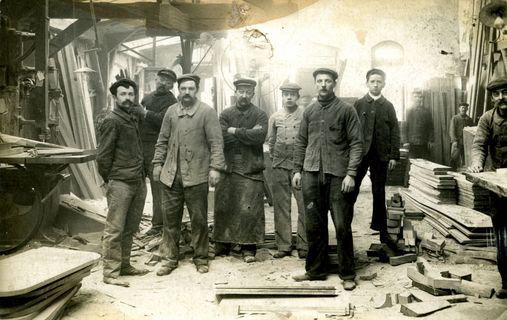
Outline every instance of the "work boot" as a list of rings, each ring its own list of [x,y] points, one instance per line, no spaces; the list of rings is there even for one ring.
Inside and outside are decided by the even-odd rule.
[[[307,253],[307,250],[301,249],[300,249],[298,251],[298,257],[301,259],[306,259],[308,251]]]
[[[161,227],[155,226],[157,227],[151,227],[145,234],[145,236],[157,236],[161,235],[162,231],[162,227],[160,226]]]
[[[169,275],[172,271],[176,269],[176,266],[162,266],[156,273],[157,276],[162,276]]]
[[[105,277],[104,275],[103,280],[103,282],[107,284],[120,286],[125,287],[129,287],[129,282],[120,280],[116,278],[110,277]]]
[[[343,286],[344,290],[350,290],[348,291],[355,289],[356,285],[355,281],[353,280],[344,280],[343,282]]]
[[[507,297],[507,289],[501,288],[501,289],[497,291],[495,295],[496,295],[497,298],[502,299],[506,299]]]
[[[208,273],[209,269],[210,268],[206,265],[196,265],[196,268],[199,273]]]
[[[318,277],[308,275],[306,272],[305,274],[293,276],[293,280],[297,282],[308,281],[322,281],[327,279],[327,276],[316,276]]]
[[[126,267],[121,268],[120,273],[121,276],[141,276],[146,274],[150,272],[150,270],[146,269],[140,269],[136,268],[131,265],[129,265]]]
[[[286,256],[290,256],[291,254],[291,252],[289,251],[278,251],[272,256],[276,259],[279,259],[284,257]]]

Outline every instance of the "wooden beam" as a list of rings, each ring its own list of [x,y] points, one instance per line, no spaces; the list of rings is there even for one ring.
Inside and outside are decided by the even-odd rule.
[[[91,19],[79,19],[66,28],[66,29],[61,31],[58,35],[51,39],[49,45],[50,46],[49,53],[49,57],[53,57],[57,52],[70,43],[76,38],[92,27],[94,23]]]
[[[139,2],[124,3],[102,2],[93,2],[95,15],[98,19],[144,19],[152,7],[158,7],[156,2],[137,1]],[[73,19],[90,18],[91,14],[89,1],[83,2],[79,2],[72,0],[50,0],[49,14],[50,18]]]
[[[138,55],[148,61],[152,61],[152,59],[144,55],[133,49],[132,49],[126,45],[125,44],[121,44],[122,47],[126,48],[126,50],[130,51]]]

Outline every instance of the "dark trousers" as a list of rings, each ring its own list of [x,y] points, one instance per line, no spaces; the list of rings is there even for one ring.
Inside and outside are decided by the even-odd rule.
[[[106,194],[108,206],[108,210],[102,243],[103,247],[103,276],[117,278],[122,268],[129,265],[131,249],[134,235],[138,230],[143,211],[146,194],[146,186],[145,179],[139,179],[138,181],[132,182],[126,182],[118,180],[109,180]]]
[[[497,255],[497,263],[499,272],[501,276],[502,282],[502,288],[507,289],[507,217],[505,214],[505,208],[507,208],[507,198],[499,196],[492,192],[490,193],[491,209],[492,207],[491,217],[496,239]]]
[[[272,192],[274,211],[275,234],[275,238],[278,250],[283,251],[290,251],[292,246],[292,232],[291,209],[291,195],[293,194],[296,200],[298,211],[296,249],[301,250],[307,250],[308,246],[307,244],[304,220],[304,207],[301,190],[292,187],[292,175],[291,170],[280,168],[273,168],[272,172],[273,176],[271,180],[272,182]]]
[[[416,145],[411,143],[409,149],[409,156],[412,160],[413,159],[419,158],[428,160],[430,159],[430,155],[429,150],[427,144],[420,145]]]
[[[162,228],[163,224],[163,218],[161,202],[162,192],[162,183],[158,181],[153,181],[153,166],[152,162],[154,155],[155,142],[149,142],[143,141],[144,163],[145,167],[148,171],[147,174],[149,178],[150,183],[150,187],[152,195],[152,204],[153,208],[152,213],[152,227],[157,228]]]
[[[160,251],[164,266],[176,267],[178,263],[179,253],[179,245],[184,204],[186,204],[191,222],[192,236],[191,246],[194,248],[194,254],[193,261],[195,265],[207,265],[208,261],[208,248],[209,244],[207,219],[208,209],[207,194],[208,196],[208,183],[203,183],[195,186],[183,187],[181,173],[178,171],[171,187],[164,185],[162,191],[163,225],[163,233]]]
[[[356,200],[360,190],[361,183],[369,168],[370,170],[370,178],[372,185],[373,205],[372,212],[372,216],[370,228],[374,230],[379,231],[382,233],[387,233],[387,217],[385,201],[385,187],[389,161],[380,161],[374,152],[369,152],[363,159],[358,169],[356,178],[355,180],[354,201]]]
[[[302,180],[303,196],[305,207],[306,226],[308,245],[308,253],[305,266],[306,272],[310,277],[321,277],[326,275],[328,271],[328,247],[329,243],[328,224],[328,211],[330,210],[336,233],[337,242],[338,272],[342,280],[350,280],[355,279],[353,242],[351,225],[353,217],[353,194],[342,193],[341,188],[343,177],[337,177],[329,175],[322,176],[317,172],[303,172]]]
[[[464,147],[463,143],[458,142],[455,147],[453,144],[451,147],[451,158],[450,163],[451,167],[455,170],[459,169],[464,163]]]

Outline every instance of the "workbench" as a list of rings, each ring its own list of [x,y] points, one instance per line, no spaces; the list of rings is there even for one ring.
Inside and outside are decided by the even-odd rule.
[[[474,173],[466,172],[465,175],[469,181],[475,184],[491,191],[502,197],[507,197],[507,177],[496,172],[492,171],[485,171],[487,172]]]

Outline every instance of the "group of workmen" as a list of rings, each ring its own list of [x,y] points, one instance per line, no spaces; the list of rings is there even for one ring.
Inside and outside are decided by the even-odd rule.
[[[366,75],[367,94],[351,105],[334,95],[338,74],[329,68],[318,68],[312,73],[317,93],[316,98],[304,108],[298,105],[301,87],[293,82],[280,86],[283,108],[269,118],[264,111],[252,103],[257,83],[253,79],[240,78],[235,80],[235,104],[218,114],[214,109],[197,98],[200,84],[200,77],[192,73],[179,76],[169,69],[162,69],[157,73],[156,91],[145,96],[140,104],[135,103],[138,92],[137,83],[123,78],[111,85],[110,91],[115,101],[114,110],[106,116],[99,128],[99,144],[97,158],[99,172],[107,186],[108,213],[103,239],[103,282],[128,287],[121,275],[145,275],[149,270],[134,268],[129,262],[133,235],[138,231],[146,195],[145,178],[149,176],[153,198],[153,213],[152,228],[147,234],[156,234],[162,230],[160,249],[162,264],[155,274],[162,276],[170,274],[178,265],[182,219],[185,205],[191,222],[191,245],[193,249],[193,261],[199,274],[209,271],[208,190],[215,186],[213,234],[214,255],[228,254],[233,248],[240,251],[246,263],[255,262],[257,245],[264,242],[265,229],[264,198],[265,189],[263,172],[265,168],[263,144],[268,141],[272,167],[271,186],[275,220],[276,258],[292,255],[291,196],[296,198],[298,217],[296,249],[300,258],[305,259],[305,274],[293,276],[294,281],[326,280],[328,271],[328,211],[336,230],[338,273],[347,291],[356,288],[353,243],[351,226],[354,208],[362,180],[369,169],[372,183],[373,205],[371,228],[379,232],[381,242],[395,247],[387,232],[385,198],[385,186],[388,170],[394,168],[400,157],[400,131],[394,106],[382,94],[386,76],[381,69],[370,69]],[[432,140],[428,127],[431,123],[431,114],[422,105],[422,91],[414,91],[415,108],[407,114],[407,138],[412,156],[424,157]],[[176,99],[171,91],[176,82],[179,94]]]

